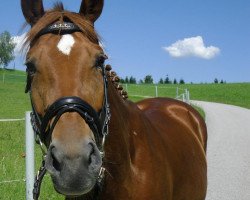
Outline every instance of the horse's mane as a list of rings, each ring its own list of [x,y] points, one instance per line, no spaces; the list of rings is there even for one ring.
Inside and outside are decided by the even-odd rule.
[[[64,9],[64,5],[60,2],[55,3],[55,4],[53,9],[47,11],[42,18],[40,18],[27,34],[26,38],[25,45],[31,44],[37,37],[42,30],[51,24],[57,21],[62,21],[71,22],[78,26],[82,32],[91,42],[96,43],[98,44],[99,40],[99,37],[94,28],[93,24],[89,21],[83,18],[85,17],[83,16],[78,13],[70,12]]]

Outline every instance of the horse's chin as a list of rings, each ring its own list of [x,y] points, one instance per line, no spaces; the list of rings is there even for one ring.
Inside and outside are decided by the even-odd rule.
[[[60,182],[52,177],[52,181],[53,181],[54,188],[58,193],[70,198],[73,198],[85,195],[89,193],[94,189],[96,182],[96,180],[88,180],[82,181],[82,183],[84,182],[84,184],[83,184],[82,185],[80,180],[79,183],[80,184],[64,184],[62,180],[62,182]]]

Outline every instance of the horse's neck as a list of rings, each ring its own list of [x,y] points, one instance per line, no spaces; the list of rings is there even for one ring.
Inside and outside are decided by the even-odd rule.
[[[107,144],[106,146],[108,153],[115,154],[116,158],[112,158],[115,159],[122,159],[120,158],[119,158],[121,155],[123,162],[126,157],[127,157],[128,151],[127,153],[128,147],[128,138],[129,119],[130,112],[127,105],[126,100],[123,100],[114,87],[110,86],[109,87],[109,99],[111,111],[110,133],[107,139]]]
[[[131,115],[133,108],[133,103],[129,103],[127,100],[123,100],[120,95],[112,85],[110,85],[108,90],[109,94],[109,98],[111,110],[111,114],[110,131],[109,135],[107,138],[105,148],[106,153],[105,160],[105,164],[108,168],[112,168],[116,171],[115,174],[118,175],[123,176],[121,168],[129,172],[131,144],[130,139]]]

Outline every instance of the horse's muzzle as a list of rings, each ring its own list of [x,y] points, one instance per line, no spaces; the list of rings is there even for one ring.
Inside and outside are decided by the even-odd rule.
[[[50,174],[52,178],[54,185],[55,189],[60,193],[64,195],[71,196],[77,196],[85,194],[89,192],[95,185],[97,180],[98,174],[102,165],[102,159],[99,151],[96,145],[93,141],[90,141],[85,144],[80,145],[82,149],[77,148],[77,152],[74,147],[67,147],[67,149],[62,145],[56,142],[52,142],[49,148],[47,156],[45,162],[45,166],[47,170]]]

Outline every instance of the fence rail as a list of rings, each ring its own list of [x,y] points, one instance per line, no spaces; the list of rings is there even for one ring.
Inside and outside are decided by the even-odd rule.
[[[10,122],[23,121],[26,119],[22,118],[20,119],[0,119],[0,122]]]
[[[190,102],[190,94],[189,89],[172,86],[151,85],[139,84],[125,84],[126,91],[127,91],[130,97],[148,98],[157,97],[169,97],[177,99],[185,102],[189,104]]]
[[[10,180],[0,181],[0,184],[5,184],[19,182],[24,182],[27,180],[23,179],[18,179],[16,180]]]

